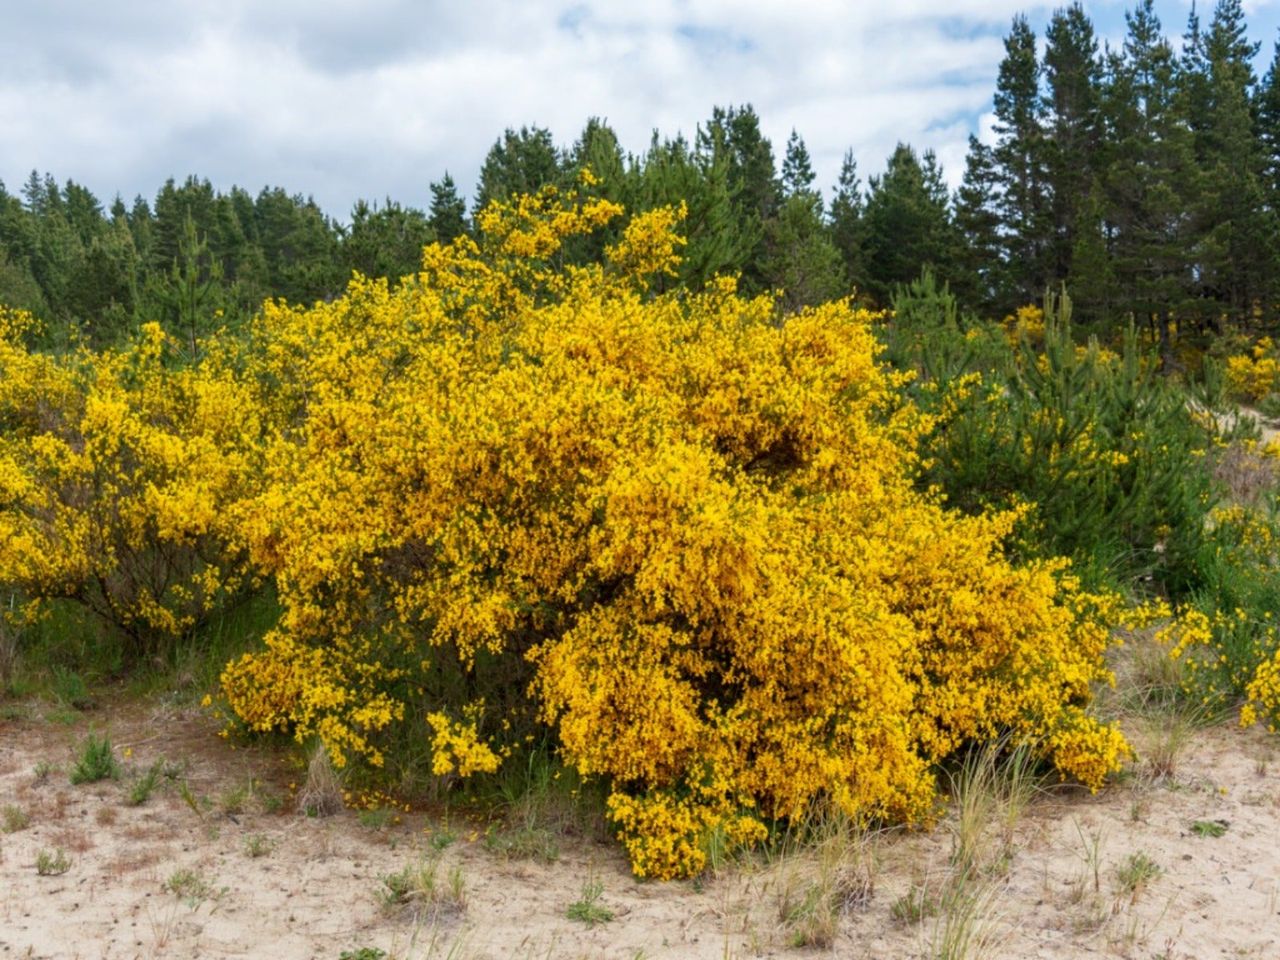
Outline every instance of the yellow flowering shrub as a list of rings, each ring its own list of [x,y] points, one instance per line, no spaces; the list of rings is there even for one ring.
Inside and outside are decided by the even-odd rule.
[[[1043,349],[1046,329],[1044,310],[1039,304],[1027,304],[1016,309],[1015,313],[1005,317],[1003,322],[1006,334],[1011,344],[1015,347],[1024,342],[1029,344],[1035,349]]]
[[[28,617],[41,602],[60,598],[79,602],[116,625],[130,639],[130,656],[156,654],[246,585],[247,557],[238,535],[234,509],[260,473],[256,456],[257,406],[242,382],[231,354],[214,350],[197,367],[179,368],[174,361],[174,346],[157,325],[148,324],[127,348],[99,353],[84,350],[56,357],[28,351],[22,341],[27,321],[18,314],[0,312],[0,584],[24,599]]]
[[[1240,721],[1243,726],[1250,726],[1265,718],[1269,730],[1274,733],[1280,720],[1280,651],[1260,663],[1246,687],[1246,701],[1241,710]],[[1274,642],[1274,631],[1271,638]]]
[[[1114,604],[1084,594],[1059,560],[1015,565],[1001,551],[1018,513],[960,517],[914,487],[917,442],[930,425],[900,390],[904,379],[880,366],[871,315],[842,300],[780,319],[770,298],[744,299],[728,277],[695,292],[655,293],[650,280],[677,265],[679,210],[634,216],[602,265],[556,270],[558,245],[617,216],[616,205],[547,191],[482,211],[480,239],[426,248],[419,278],[396,288],[357,277],[344,298],[307,308],[267,304],[252,334],[257,358],[248,372],[271,426],[260,493],[242,509],[240,530],[256,565],[276,580],[285,613],[263,648],[228,666],[222,681],[229,706],[248,727],[320,736],[337,759],[384,763],[388,744],[418,723],[438,774],[491,772],[537,723],[553,732],[567,763],[610,784],[609,810],[639,875],[667,878],[699,871],[711,833],[745,844],[762,838],[766,821],[794,816],[826,797],[854,816],[926,821],[936,805],[931,765],[967,743],[1003,734],[1038,744],[1063,773],[1096,788],[1128,750],[1121,735],[1088,715],[1091,684],[1109,679],[1102,660]]]
[[[1244,727],[1263,721],[1273,730],[1280,721],[1280,635],[1275,614],[1280,587],[1277,575],[1279,537],[1275,519],[1264,509],[1237,504],[1215,507],[1208,516],[1210,554],[1205,558],[1212,573],[1206,589],[1156,633],[1156,639],[1166,645],[1170,656],[1182,662],[1184,690],[1197,704],[1214,709],[1239,708],[1239,720]]]
[[[1248,354],[1238,354],[1227,357],[1224,370],[1227,391],[1237,399],[1250,402],[1257,402],[1275,391],[1280,383],[1280,362],[1277,358],[1273,341],[1268,337],[1262,337],[1252,348]]]

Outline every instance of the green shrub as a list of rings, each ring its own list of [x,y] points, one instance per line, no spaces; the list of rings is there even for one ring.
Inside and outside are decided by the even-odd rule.
[[[976,335],[951,320],[936,325],[922,343],[918,371],[945,370],[948,378],[925,377],[914,387],[918,400],[938,419],[924,444],[921,484],[939,488],[951,505],[969,514],[1027,504],[1016,536],[1019,552],[1031,556],[1069,555],[1089,583],[1125,584],[1141,578],[1153,579],[1176,597],[1197,588],[1205,519],[1214,495],[1213,477],[1205,459],[1210,434],[1192,411],[1180,387],[1157,373],[1155,359],[1141,348],[1133,331],[1126,333],[1118,355],[1093,341],[1081,346],[1072,339],[1069,301],[1051,297],[1046,304],[1042,346],[1022,336],[1010,364],[999,363],[996,352],[964,351],[958,342],[990,342],[991,330]],[[934,313],[947,314],[944,294],[935,294],[940,302]]]
[[[119,764],[115,757],[109,737],[104,736],[100,739],[91,733],[81,745],[80,750],[70,774],[71,784],[79,784],[95,782],[107,779],[118,779],[120,772]]]

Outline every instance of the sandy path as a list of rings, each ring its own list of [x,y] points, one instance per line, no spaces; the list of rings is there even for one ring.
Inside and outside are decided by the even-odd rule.
[[[17,806],[30,817],[26,827],[0,836],[0,958],[268,957],[272,960],[332,958],[361,947],[376,947],[397,958],[698,958],[812,956],[907,958],[930,956],[943,921],[903,922],[890,912],[915,883],[927,887],[946,875],[952,835],[947,824],[928,834],[886,835],[874,840],[874,895],[842,916],[836,941],[829,948],[792,947],[795,929],[780,921],[780,904],[816,874],[812,856],[743,864],[697,883],[637,883],[614,845],[565,839],[555,864],[505,859],[487,848],[475,826],[455,826],[457,840],[440,853],[432,853],[439,825],[416,813],[376,831],[350,813],[319,819],[253,809],[227,816],[227,792],[254,779],[283,792],[298,773],[272,753],[234,749],[214,736],[210,721],[194,712],[91,716],[138,770],[159,757],[187,760],[191,793],[213,801],[197,815],[172,784],[139,808],[121,803],[126,781],[72,787],[64,770],[87,728],[27,720],[0,722],[0,807]],[[1262,733],[1221,727],[1199,732],[1187,747],[1173,777],[1157,784],[1136,775],[1096,796],[1058,789],[1034,803],[1016,827],[1013,859],[986,880],[977,923],[995,944],[972,955],[1032,958],[1128,956],[1168,958],[1280,958],[1280,765],[1275,742]],[[441,877],[456,869],[465,880],[465,907],[431,916],[379,904],[380,877],[431,856],[439,857]],[[616,918],[592,928],[566,918],[565,910],[593,877],[604,886],[601,901]],[[1118,866],[1139,853],[1161,871],[1135,893],[1121,889]],[[61,847],[72,860],[67,873],[41,877],[34,866],[39,852]],[[206,887],[185,900],[164,888],[183,869]],[[1223,821],[1226,833],[1216,838],[1192,832],[1195,821]],[[255,836],[270,853],[252,858],[246,847]],[[41,762],[61,768],[38,780],[33,770]]]

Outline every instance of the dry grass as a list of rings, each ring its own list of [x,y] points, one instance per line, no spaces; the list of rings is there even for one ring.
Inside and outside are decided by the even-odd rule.
[[[1221,451],[1214,465],[1214,477],[1223,487],[1232,502],[1250,506],[1258,506],[1264,504],[1269,494],[1273,492],[1279,478],[1275,461],[1262,456],[1258,452],[1247,449],[1239,442],[1231,444]]]
[[[1185,660],[1171,658],[1168,649],[1154,640],[1155,627],[1126,635],[1124,645],[1116,650],[1112,664],[1116,679],[1115,687],[1101,689],[1100,706],[1109,714],[1120,717],[1150,717],[1163,715],[1183,703],[1187,669]]]
[[[417,917],[427,916],[432,922],[465,913],[467,902],[465,877],[460,866],[456,865],[445,871],[439,857],[428,857],[397,872],[381,877],[377,895],[384,910],[391,912],[409,910]]]
[[[831,947],[836,940],[842,918],[851,911],[865,908],[873,899],[878,866],[874,835],[832,810],[814,814],[805,826],[806,844],[785,854],[778,898],[778,912],[789,943],[797,947]]]
[[[24,808],[15,804],[6,804],[0,812],[0,832],[7,833],[13,833],[26,829],[30,823],[30,815]]]
[[[345,809],[341,778],[332,763],[327,750],[322,742],[317,741],[311,752],[308,763],[306,780],[297,797],[297,808],[306,815],[320,817],[333,815]]]
[[[986,960],[997,956],[1006,937],[997,908],[999,897],[998,887],[986,879],[966,870],[957,870],[943,889],[929,943],[929,955],[936,960]]]
[[[996,741],[974,750],[948,779],[953,812],[950,824],[952,835],[952,868],[966,875],[1007,873],[1015,849],[1014,833],[1026,809],[1042,789],[1042,777],[1038,771],[1033,749],[1020,745],[1009,750],[1003,741]]]
[[[1202,712],[1194,708],[1169,710],[1163,717],[1148,718],[1135,739],[1144,774],[1155,784],[1176,780],[1181,761],[1197,730],[1205,726],[1207,721]]]
[[[4,618],[0,616],[0,694],[8,689],[16,672],[19,656],[18,636],[16,630],[9,625]]]
[[[76,826],[66,826],[52,832],[51,839],[57,846],[78,854],[82,854],[94,848],[96,844],[93,835],[89,830]]]
[[[1197,731],[1210,724],[1215,718],[1205,708],[1189,701],[1186,695],[1187,671],[1185,660],[1172,658],[1167,648],[1155,642],[1153,628],[1130,634],[1115,656],[1113,666],[1117,680],[1114,692],[1105,694],[1104,711],[1124,726],[1140,762],[1135,772],[1148,784],[1162,784],[1176,779],[1182,757]]]
[[[106,862],[103,869],[106,875],[115,879],[120,880],[145,869],[153,867],[163,859],[164,847],[155,847],[147,850],[133,850],[127,853],[114,857]]]

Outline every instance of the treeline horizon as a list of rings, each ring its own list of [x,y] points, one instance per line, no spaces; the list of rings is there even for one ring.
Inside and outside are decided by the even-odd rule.
[[[631,213],[684,203],[688,242],[679,282],[696,286],[720,272],[737,274],[747,294],[782,289],[787,309],[856,293],[872,305],[889,306],[895,290],[929,269],[973,313],[999,318],[1064,286],[1072,294],[1076,319],[1093,332],[1111,334],[1136,322],[1168,348],[1175,335],[1273,326],[1280,303],[1280,50],[1261,79],[1252,66],[1260,45],[1250,41],[1241,0],[1218,0],[1206,24],[1193,8],[1180,40],[1169,40],[1150,0],[1126,12],[1126,35],[1118,50],[1103,45],[1079,2],[1053,12],[1041,41],[1024,15],[1013,18],[995,83],[993,144],[970,137],[963,180],[952,193],[934,152],[899,143],[882,170],[863,181],[851,150],[828,197],[818,187],[804,139],[794,130],[778,156],[751,105],[717,107],[690,139],[655,134],[643,153],[626,153],[608,123],[593,117],[570,147],[558,148],[548,128],[506,129],[485,156],[471,211],[448,172],[431,183],[429,207],[357,201],[346,224],[326,213],[312,199],[280,187],[215,189],[207,178],[168,179],[152,200],[102,202],[81,184],[34,171],[16,195],[0,181],[0,303],[32,311],[45,322],[48,345],[117,343],[145,320],[156,320],[191,345],[214,328],[241,323],[268,297],[304,302],[333,298],[355,272],[394,280],[417,271],[422,246],[470,232],[469,215],[491,201],[553,185],[619,201]],[[565,262],[589,262],[599,257],[609,235],[566,248]],[[591,169],[594,183],[581,185],[582,170]]]

